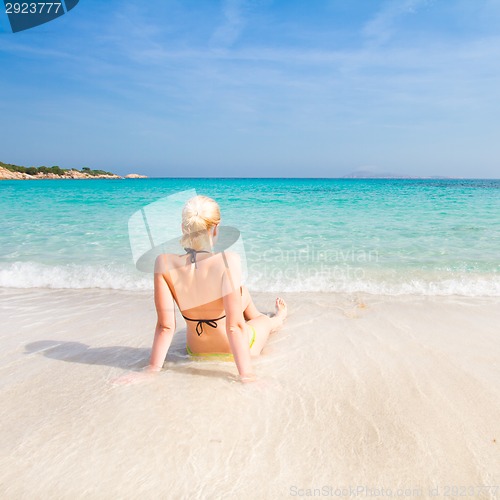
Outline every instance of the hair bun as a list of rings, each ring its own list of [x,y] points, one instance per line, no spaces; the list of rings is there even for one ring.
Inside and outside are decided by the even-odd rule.
[[[182,218],[182,227],[183,235],[181,242],[181,246],[192,248],[196,250],[206,246],[204,239],[208,230],[212,227],[220,223],[220,209],[217,203],[212,199],[206,196],[198,195],[187,201],[183,209]]]

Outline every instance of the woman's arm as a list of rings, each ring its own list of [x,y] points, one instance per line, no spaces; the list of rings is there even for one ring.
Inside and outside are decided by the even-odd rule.
[[[129,373],[119,377],[110,382],[116,385],[127,385],[141,382],[152,378],[154,372],[159,372],[162,368],[166,355],[171,343],[175,330],[175,324],[174,301],[168,285],[163,277],[163,273],[166,268],[163,264],[164,256],[160,255],[157,259],[155,264],[154,285],[154,299],[158,317],[149,364],[143,371]]]
[[[223,279],[223,301],[226,314],[226,331],[230,346],[240,377],[243,382],[253,381],[255,377],[252,365],[250,351],[248,336],[245,335],[246,325],[243,314],[240,290],[240,280],[238,279],[241,274],[239,271],[239,259],[236,257],[228,258],[229,264],[229,268],[226,269]]]
[[[163,275],[163,271],[167,269],[164,255],[161,255],[156,258],[154,280],[154,300],[158,318],[157,321],[151,355],[147,371],[161,371],[167,353],[172,341],[176,326],[175,321],[174,302],[172,294],[168,285]]]

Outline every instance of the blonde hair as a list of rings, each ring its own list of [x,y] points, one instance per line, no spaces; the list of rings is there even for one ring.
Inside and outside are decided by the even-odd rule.
[[[212,199],[206,196],[198,195],[187,201],[182,212],[182,231],[183,235],[180,241],[181,245],[185,248],[191,248],[195,250],[200,250],[210,246],[210,241],[208,231],[213,227],[220,223],[220,209],[218,204]]]

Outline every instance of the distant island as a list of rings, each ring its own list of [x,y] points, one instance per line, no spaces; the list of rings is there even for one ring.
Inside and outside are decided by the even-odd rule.
[[[35,167],[26,167],[0,162],[0,180],[60,179],[115,179],[146,178],[148,177],[138,174],[129,174],[123,177],[113,173],[102,170],[97,170],[84,167],[80,170],[76,169],[63,169],[58,166],[46,167],[47,166]]]

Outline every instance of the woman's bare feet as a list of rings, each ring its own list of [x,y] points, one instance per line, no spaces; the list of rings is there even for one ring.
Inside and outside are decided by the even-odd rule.
[[[275,308],[276,306],[276,312],[275,316],[281,316],[283,320],[286,318],[287,312],[287,305],[285,301],[280,297],[279,296],[276,300]]]
[[[287,315],[287,305],[283,298],[277,297],[275,304],[276,311],[275,315],[271,318],[273,322],[272,330],[270,331],[274,332],[281,328]]]

